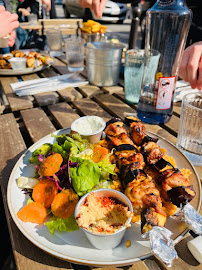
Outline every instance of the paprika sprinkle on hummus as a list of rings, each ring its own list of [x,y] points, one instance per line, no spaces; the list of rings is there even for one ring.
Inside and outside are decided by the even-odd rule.
[[[126,222],[133,214],[130,210],[129,212],[129,207],[125,205],[114,197],[100,197],[95,194],[97,193],[92,192],[87,196],[85,201],[83,205],[81,205],[78,211],[77,220],[79,226],[97,234],[111,234],[122,228],[123,226],[130,227],[130,224]]]

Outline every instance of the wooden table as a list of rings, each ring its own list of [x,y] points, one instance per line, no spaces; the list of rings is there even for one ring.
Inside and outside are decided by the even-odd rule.
[[[46,30],[55,29],[57,29],[61,31],[63,35],[75,35],[77,31],[78,25],[81,26],[83,21],[82,19],[76,19],[70,18],[72,19],[41,19],[37,21],[39,22],[35,25],[28,22],[24,22],[20,23],[20,27],[25,30],[38,30],[40,35],[41,34],[42,26],[42,22],[43,24],[43,31],[45,35],[46,31]]]
[[[71,122],[83,115],[97,115],[103,117],[106,121],[114,116],[123,119],[127,113],[135,113],[135,106],[126,104],[123,89],[123,82],[121,79],[119,86],[98,88],[100,87],[89,85],[75,89],[71,87],[57,92],[49,92],[32,96],[20,97],[16,96],[11,90],[10,83],[16,82],[20,79],[25,80],[36,79],[40,77],[50,77],[55,75],[68,73],[64,56],[59,59],[56,59],[52,67],[37,74],[27,75],[19,77],[0,77],[2,89],[2,103],[4,103],[5,109],[0,110],[0,147],[1,151],[0,160],[0,167],[1,171],[0,182],[11,242],[16,264],[18,270],[25,270],[29,269],[38,270],[75,269],[94,269],[94,267],[80,266],[58,259],[46,253],[35,246],[25,238],[23,234],[18,230],[11,217],[7,207],[6,193],[9,176],[14,165],[20,156],[29,146],[48,134],[58,129],[70,126]],[[158,134],[162,136],[173,143],[176,143],[176,137],[178,132],[180,112],[181,108],[179,103],[174,106],[174,112],[170,121],[163,125],[145,125],[147,130]],[[188,250],[186,244],[192,237],[188,234],[176,247],[179,257],[173,264],[170,269],[174,270],[178,269],[189,270],[195,270],[202,269],[202,266],[196,261]],[[164,265],[152,256],[151,259],[139,262],[131,266],[122,267],[118,269],[138,269],[144,270],[153,269],[167,269]],[[199,174],[202,178],[202,171],[201,167],[195,167]],[[117,269],[113,267],[105,267],[105,269]],[[86,76],[84,71],[82,76]]]

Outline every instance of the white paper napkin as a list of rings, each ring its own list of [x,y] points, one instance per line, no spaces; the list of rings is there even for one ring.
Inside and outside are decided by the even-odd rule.
[[[45,92],[55,91],[63,89],[67,87],[77,87],[81,86],[86,85],[89,83],[88,81],[79,76],[76,76],[79,74],[74,73],[76,74],[69,74],[61,75],[49,78],[44,78],[26,81],[19,82],[10,84],[12,89],[15,94],[19,96],[32,95]]]
[[[182,80],[178,80],[176,84],[176,88],[174,96],[174,102],[182,101],[182,98],[187,94],[192,93],[196,93],[200,90],[196,89],[192,89],[189,83]]]

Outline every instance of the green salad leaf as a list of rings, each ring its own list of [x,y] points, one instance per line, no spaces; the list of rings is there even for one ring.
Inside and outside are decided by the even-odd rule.
[[[112,184],[114,183],[111,181],[101,180],[99,183],[94,186],[92,190],[101,189],[107,188],[110,189]]]
[[[32,163],[40,163],[38,157],[38,155],[44,155],[52,151],[52,145],[48,143],[46,143],[44,144],[39,147],[33,152],[31,157],[29,158],[29,162]]]
[[[64,219],[53,216],[49,222],[44,223],[48,228],[51,234],[53,234],[54,230],[56,230],[70,232],[74,231],[79,229],[79,227],[76,222],[74,215],[73,213],[69,218]]]
[[[79,164],[78,167],[70,168],[70,175],[72,182],[73,187],[76,192],[79,196],[81,196],[92,190],[92,189],[95,185],[99,183],[101,176],[101,170],[97,164],[92,161],[88,159],[82,159],[78,157],[70,157],[71,162],[76,162]]]
[[[86,149],[87,145],[89,144],[87,140],[82,138],[79,134],[64,134],[60,135],[53,135],[51,136],[56,137],[56,143],[53,144],[53,147],[52,152],[56,152],[61,154],[65,160],[67,157],[70,150],[71,152],[71,156],[75,156]]]
[[[105,159],[102,161],[96,164],[101,168],[102,179],[106,179],[105,180],[109,179],[109,175],[112,174],[112,175],[116,175],[116,173],[114,171],[116,165],[114,164],[109,163],[109,161],[107,157],[106,159]]]

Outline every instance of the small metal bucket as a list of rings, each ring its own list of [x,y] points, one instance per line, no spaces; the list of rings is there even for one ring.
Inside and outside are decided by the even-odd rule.
[[[121,63],[122,53],[124,46],[123,44],[118,44],[103,42],[93,42],[89,44],[91,45],[85,44],[86,50],[86,63],[87,69],[88,79],[90,83],[99,86],[108,86],[117,85],[119,80],[119,76]]]

